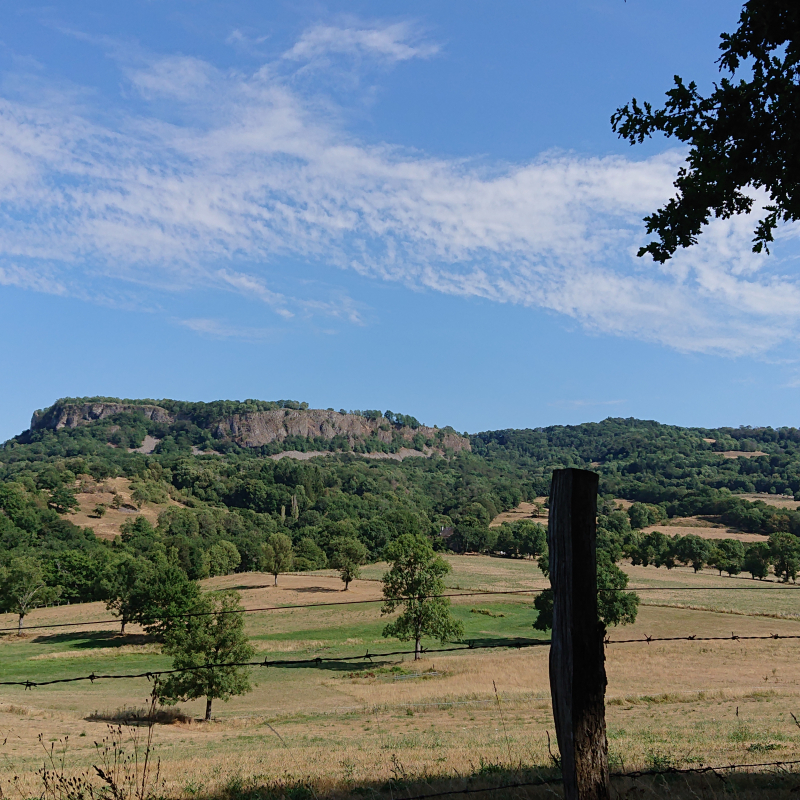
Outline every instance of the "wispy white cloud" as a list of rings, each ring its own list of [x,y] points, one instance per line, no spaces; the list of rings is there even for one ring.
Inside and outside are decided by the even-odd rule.
[[[249,50],[256,46],[268,41],[269,36],[265,35],[257,36],[252,36],[239,29],[234,29],[225,39],[226,44],[238,46],[242,46]]]
[[[369,56],[392,62],[399,62],[417,58],[428,58],[437,54],[440,48],[438,44],[423,39],[413,25],[407,22],[399,22],[394,24],[366,26],[357,24],[347,26],[329,25],[316,25],[305,31],[294,45],[284,54],[284,58],[296,61],[313,61],[330,55]]]
[[[26,275],[29,288],[51,285],[79,295],[88,280],[102,287],[119,283],[177,291],[195,287],[216,288],[257,300],[285,319],[322,314],[362,324],[363,311],[347,296],[324,300],[286,294],[282,263],[309,261],[418,289],[545,309],[575,319],[589,330],[661,343],[682,350],[731,354],[764,353],[796,339],[800,330],[800,282],[785,262],[749,253],[750,219],[713,222],[699,244],[662,267],[634,256],[643,236],[641,218],[666,199],[682,156],[674,151],[636,162],[621,157],[591,158],[569,153],[547,153],[529,162],[488,168],[465,161],[436,158],[390,145],[366,145],[344,132],[270,62],[250,75],[223,71],[195,58],[139,54],[124,64],[132,88],[144,98],[168,98],[187,122],[166,122],[155,115],[119,117],[114,123],[83,105],[0,101],[0,275]],[[337,38],[320,25],[306,32],[282,63],[349,46],[397,61],[427,53],[401,24]]]
[[[253,296],[275,308],[276,313],[286,318],[290,318],[294,315],[286,308],[287,298],[281,294],[273,292],[267,288],[263,281],[255,277],[225,269],[219,269],[216,274],[220,281],[247,296]]]
[[[48,294],[64,295],[68,293],[66,288],[60,281],[40,272],[12,265],[0,267],[0,286],[7,286],[31,290]]]
[[[248,341],[261,341],[279,336],[278,331],[268,328],[240,326],[230,325],[217,319],[201,318],[191,318],[178,321],[180,325],[202,335],[217,339],[236,339]]]
[[[172,56],[159,59],[142,68],[129,68],[124,70],[134,89],[146,99],[157,97],[170,97],[181,99],[191,96],[195,96],[208,89],[217,72],[211,65],[197,58],[182,56]]]

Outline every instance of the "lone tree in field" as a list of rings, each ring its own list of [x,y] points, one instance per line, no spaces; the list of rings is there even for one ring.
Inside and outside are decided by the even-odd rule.
[[[727,539],[716,541],[712,548],[710,556],[709,564],[718,570],[720,575],[725,571],[730,576],[738,575],[742,571],[745,557],[745,549],[743,544],[737,540]]]
[[[248,668],[240,666],[221,666],[230,663],[240,664],[253,658],[255,651],[244,633],[244,617],[238,594],[229,590],[200,597],[192,610],[197,616],[188,617],[184,624],[173,627],[165,636],[164,652],[173,658],[172,669],[187,669],[191,671],[172,674],[158,686],[156,692],[161,701],[166,705],[206,697],[205,721],[211,719],[212,700],[217,699],[227,701],[231,697],[249,692],[251,688]]]
[[[31,609],[54,601],[61,594],[61,588],[47,585],[45,581],[41,563],[33,557],[24,556],[12,559],[7,568],[0,567],[0,611],[18,614],[18,635],[22,635],[22,631],[24,618]]]
[[[770,553],[776,577],[788,583],[790,579],[794,582],[800,569],[800,539],[790,533],[782,532],[777,532],[770,535],[769,540]]]
[[[103,589],[107,594],[106,607],[111,613],[120,618],[121,624],[120,634],[124,634],[127,623],[138,617],[140,593],[140,583],[144,578],[150,566],[150,562],[143,558],[127,553],[122,553],[119,558],[109,565],[102,580]]]
[[[349,583],[359,577],[360,573],[359,567],[366,561],[367,549],[365,545],[356,539],[349,537],[338,537],[331,542],[334,552],[330,563],[332,567],[339,570],[340,576],[344,584],[344,591],[348,590]]]
[[[640,598],[633,592],[624,591],[628,584],[628,577],[613,561],[610,555],[604,550],[597,549],[597,560],[598,618],[604,627],[633,624],[636,620]],[[532,624],[535,629],[545,631],[553,628],[553,589],[547,588],[534,597],[534,607],[538,612],[536,621]],[[546,557],[538,562],[546,577],[550,577]]]
[[[199,596],[199,585],[188,578],[182,569],[162,555],[151,560],[123,552],[110,566],[103,580],[103,585],[109,597],[105,605],[110,611],[121,618],[121,633],[125,632],[126,623],[131,622],[141,623],[150,634],[160,638],[189,611]]]
[[[381,613],[389,614],[402,607],[402,612],[398,618],[384,627],[383,637],[395,636],[402,641],[414,640],[415,644],[415,661],[420,658],[422,636],[438,638],[442,643],[463,636],[463,624],[453,618],[450,609],[450,599],[438,596],[445,592],[443,577],[451,571],[450,564],[435,553],[428,539],[419,534],[404,534],[389,544],[386,549],[386,560],[392,564],[391,568],[383,577],[383,590],[384,602]]]
[[[743,569],[751,574],[752,579],[764,580],[768,575],[771,561],[770,545],[766,542],[759,542],[750,546],[746,552],[743,565]]]
[[[702,570],[704,565],[708,563],[709,557],[711,553],[711,546],[708,541],[698,536],[692,534],[688,534],[680,539],[676,546],[676,555],[677,559],[686,565],[691,565],[696,573]]]
[[[262,563],[262,569],[274,576],[274,585],[278,585],[278,575],[291,569],[293,562],[293,552],[291,539],[284,534],[276,533],[270,536],[264,548]]]

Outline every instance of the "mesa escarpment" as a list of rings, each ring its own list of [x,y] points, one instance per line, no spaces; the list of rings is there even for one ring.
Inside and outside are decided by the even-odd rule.
[[[254,448],[295,438],[330,441],[337,439],[359,449],[381,450],[383,446],[413,447],[424,453],[471,450],[469,439],[456,433],[452,428],[400,425],[381,417],[369,417],[356,413],[344,413],[331,410],[281,407],[237,412],[209,418],[205,410],[200,414],[193,410],[172,410],[153,403],[117,402],[82,402],[76,403],[59,401],[48,409],[34,413],[31,423],[31,431],[83,427],[122,414],[137,414],[152,422],[170,427],[185,421],[191,422],[209,431],[215,440],[233,442],[243,447]]]
[[[90,402],[78,404],[64,403],[57,401],[54,405],[46,409],[35,411],[32,417],[30,428],[34,430],[73,428],[99,421],[120,413],[137,413],[143,415],[146,419],[165,424],[173,424],[176,419],[175,415],[156,405],[146,404],[96,402]]]
[[[324,410],[302,410],[276,409],[271,411],[236,414],[218,422],[214,428],[214,437],[229,439],[243,446],[255,447],[286,439],[293,436],[331,440],[338,436],[346,437],[351,445],[373,438],[389,445],[397,435],[405,442],[412,443],[418,437],[438,448],[451,449],[455,452],[470,449],[469,440],[451,430],[421,426],[417,428],[393,425],[384,420],[374,420],[356,415]]]

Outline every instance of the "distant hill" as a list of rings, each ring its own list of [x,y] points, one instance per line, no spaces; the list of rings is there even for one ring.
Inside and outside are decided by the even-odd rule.
[[[0,566],[17,557],[36,558],[52,584],[65,588],[62,597],[71,601],[104,599],[102,577],[124,553],[154,561],[167,557],[192,578],[262,568],[269,538],[277,532],[292,539],[297,570],[324,567],[341,537],[360,539],[373,560],[381,558],[387,543],[406,533],[428,535],[437,547],[518,556],[537,556],[544,540],[545,502],[554,468],[578,467],[599,473],[598,525],[610,554],[642,558],[648,547],[640,530],[692,521],[691,532],[703,525],[759,536],[785,531],[800,537],[800,431],[795,428],[684,428],[635,419],[612,419],[582,425],[491,431],[466,437],[449,428],[428,427],[412,416],[390,412],[313,409],[298,401],[219,401],[206,404],[163,399],[65,398],[34,414],[30,429],[0,445]],[[627,500],[626,511],[618,510],[617,500]]]
[[[180,440],[189,442],[195,453],[208,450],[224,452],[231,446],[260,449],[262,456],[289,450],[306,451],[347,451],[390,454],[411,448],[423,454],[470,451],[470,440],[451,429],[421,425],[414,417],[391,412],[308,409],[308,404],[295,401],[220,401],[209,403],[193,403],[169,400],[131,400],[115,398],[65,398],[33,414],[30,431],[15,438],[23,444],[34,440],[37,432],[95,426],[108,434],[108,443],[133,450],[141,448],[146,436],[156,443],[151,450],[157,453]]]

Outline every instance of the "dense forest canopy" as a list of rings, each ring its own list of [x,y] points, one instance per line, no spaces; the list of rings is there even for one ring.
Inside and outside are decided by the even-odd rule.
[[[492,431],[471,436],[472,450],[489,461],[510,463],[535,475],[547,478],[555,466],[574,466],[596,470],[601,475],[600,490],[602,495],[655,503],[679,501],[688,494],[708,489],[726,489],[732,492],[756,492],[793,495],[800,492],[800,431],[796,428],[722,428],[718,429],[684,428],[648,421],[610,418],[599,423],[520,430]]]
[[[107,599],[121,559],[141,559],[178,569],[190,580],[232,571],[263,569],[269,558],[271,536],[285,537],[292,543],[294,569],[316,569],[336,560],[335,542],[356,540],[365,546],[370,560],[380,559],[387,545],[404,534],[426,535],[438,547],[536,557],[545,551],[544,529],[533,520],[490,528],[491,519],[522,502],[546,497],[554,468],[574,466],[596,470],[600,475],[600,543],[614,562],[625,555],[644,564],[697,563],[696,544],[645,540],[635,530],[672,516],[711,514],[732,527],[764,534],[800,536],[800,512],[742,499],[740,492],[800,495],[800,431],[794,428],[683,428],[632,419],[612,419],[583,425],[485,432],[470,437],[471,450],[441,447],[444,429],[423,428],[411,415],[374,411],[350,412],[389,431],[382,441],[340,436],[323,440],[294,437],[252,448],[214,437],[213,426],[222,416],[278,409],[313,414],[305,404],[296,401],[192,403],[72,397],[34,415],[35,427],[0,446],[0,569],[33,557],[43,567],[46,582],[63,588],[62,598],[73,600]],[[160,510],[156,524],[133,512],[116,541],[103,541],[70,521],[76,493],[114,478],[127,478],[135,505],[157,504]],[[67,407],[111,403],[126,409],[74,425],[54,428],[46,424]],[[391,458],[395,433],[408,430],[418,457]],[[268,457],[290,449],[328,453],[308,460]],[[615,497],[635,501],[628,513],[615,509]],[[151,454],[137,452],[147,435],[157,442]],[[173,415],[158,422],[147,408],[155,406]],[[704,563],[731,564],[707,552]]]

